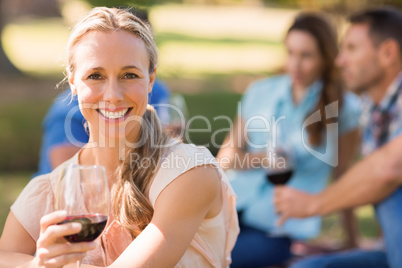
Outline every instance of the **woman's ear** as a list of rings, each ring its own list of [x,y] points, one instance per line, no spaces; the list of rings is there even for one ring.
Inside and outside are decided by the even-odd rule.
[[[72,95],[77,95],[77,90],[74,83],[74,78],[72,74],[70,74],[72,73],[68,71],[67,74],[68,80],[70,87],[70,88]]]
[[[155,67],[153,72],[149,74],[151,75],[150,76],[148,88],[148,94],[152,92],[152,90],[156,77],[156,72],[157,68]]]

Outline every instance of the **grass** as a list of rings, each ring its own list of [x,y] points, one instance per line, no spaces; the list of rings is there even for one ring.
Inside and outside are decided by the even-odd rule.
[[[236,7],[214,8],[180,5],[161,5],[153,8],[150,13],[156,38],[160,52],[160,60],[158,66],[159,74],[166,77],[178,75],[182,77],[202,73],[228,73],[239,72],[258,73],[275,70],[282,65],[285,53],[282,41],[284,31],[289,22],[293,17],[294,11],[286,10],[259,8],[240,8]],[[19,69],[33,76],[59,75],[64,70],[65,56],[65,48],[70,31],[66,21],[75,21],[85,7],[75,7],[76,12],[69,10],[70,18],[53,18],[49,19],[27,18],[6,25],[2,34],[2,40],[6,52],[10,59]]]
[[[237,106],[237,104],[240,99],[241,95],[227,92],[221,92],[219,93],[211,93],[192,95],[184,95],[188,107],[190,107],[189,112],[189,117],[195,119],[188,122],[189,138],[188,142],[206,146],[215,156],[219,148],[216,145],[222,144],[224,138],[229,128],[231,127]],[[191,130],[199,130],[201,129],[205,132]]]
[[[222,45],[233,45],[250,44],[276,46],[282,46],[282,43],[275,40],[269,40],[255,37],[246,39],[231,37],[219,37],[215,38],[211,37],[207,37],[191,36],[180,33],[170,32],[161,32],[156,35],[156,40],[157,44],[163,45],[163,44],[171,42],[183,42],[187,43],[200,44],[204,43]]]
[[[13,103],[3,104],[0,107],[0,145],[2,149],[0,155],[0,170],[35,170],[37,165],[41,138],[41,122],[50,104],[50,101],[21,101]]]
[[[9,212],[10,207],[16,199],[19,194],[28,182],[31,175],[29,172],[15,172],[13,173],[0,173],[0,228],[1,232],[2,232],[6,218]]]
[[[41,19],[29,20],[17,23],[9,24],[4,28],[2,36],[5,51],[12,63],[22,71],[35,76],[41,76],[58,75],[62,73],[64,61],[64,49],[66,45],[69,33],[68,29],[61,19]]]

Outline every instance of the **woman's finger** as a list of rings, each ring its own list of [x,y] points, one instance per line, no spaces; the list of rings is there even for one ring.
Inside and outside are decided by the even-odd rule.
[[[47,228],[42,234],[38,240],[38,246],[43,246],[50,245],[57,242],[59,239],[64,237],[65,236],[72,235],[77,233],[82,229],[82,225],[80,223],[76,222],[70,222],[72,223],[50,225]]]
[[[45,232],[46,229],[51,225],[53,225],[61,222],[66,219],[67,215],[67,212],[65,211],[56,211],[46,215],[41,218],[40,223],[41,233]]]
[[[49,259],[41,261],[40,260],[38,264],[41,266],[45,266],[47,268],[57,268],[62,267],[65,265],[80,261],[85,257],[86,253],[80,252],[76,252],[78,253],[74,253],[62,255]]]
[[[50,259],[66,254],[80,253],[84,253],[88,251],[93,250],[96,248],[96,242],[82,242],[80,243],[66,243],[54,244],[45,248],[40,248],[38,249],[36,254],[39,259],[43,260]]]

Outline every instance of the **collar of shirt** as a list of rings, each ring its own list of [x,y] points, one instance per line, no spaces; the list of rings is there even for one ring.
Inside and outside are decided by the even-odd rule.
[[[311,85],[306,88],[306,92],[301,101],[297,104],[294,103],[292,91],[292,80],[290,76],[287,76],[287,80],[286,78],[283,93],[279,98],[278,105],[282,106],[286,103],[291,105],[292,108],[296,110],[303,109],[303,110],[308,109],[310,110],[314,108],[314,106],[318,100],[323,87],[323,83],[321,79],[314,81]]]
[[[393,81],[388,87],[385,95],[378,106],[380,109],[385,111],[389,109],[391,105],[390,104],[391,100],[395,97],[396,94],[398,94],[398,89],[400,85],[402,82],[402,70],[396,77]],[[375,104],[370,97],[368,93],[364,93],[366,94],[362,95],[362,100],[368,111],[372,111],[376,105]]]
[[[386,110],[390,108],[392,100],[393,99],[395,98],[395,95],[399,93],[398,90],[399,87],[402,82],[402,70],[393,81],[389,87],[388,88],[386,94],[379,104],[379,107],[384,110]]]

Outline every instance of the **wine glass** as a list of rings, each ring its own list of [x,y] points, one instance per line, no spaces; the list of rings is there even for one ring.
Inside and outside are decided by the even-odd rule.
[[[67,211],[67,217],[61,224],[71,222],[78,222],[82,224],[82,228],[79,233],[63,237],[71,243],[74,243],[95,240],[103,231],[106,225],[109,213],[110,195],[105,169],[103,166],[87,165],[69,164],[63,171],[57,186],[55,201],[55,210],[63,210]],[[76,267],[81,268],[81,262],[79,260]]]
[[[275,186],[281,185],[285,185],[291,178],[293,174],[295,166],[293,154],[290,147],[282,146],[277,146],[269,151],[269,155],[270,163],[269,167],[265,169],[265,173],[267,181]],[[286,236],[286,231],[281,226],[276,226],[269,234],[273,237]],[[280,214],[276,215],[280,217]]]
[[[287,133],[284,129],[284,125],[277,125],[274,133],[272,145],[268,147],[267,151],[267,155],[269,162],[269,166],[265,170],[265,174],[267,182],[275,186],[287,184],[292,177],[295,167],[295,151],[290,138]],[[287,234],[282,227],[277,226],[271,233],[272,236],[283,236]]]
[[[267,181],[275,186],[278,185],[285,185],[291,178],[293,174],[295,166],[293,154],[290,147],[285,146],[281,145],[271,149],[268,152],[268,159],[270,160],[269,167],[265,169],[265,172]]]

